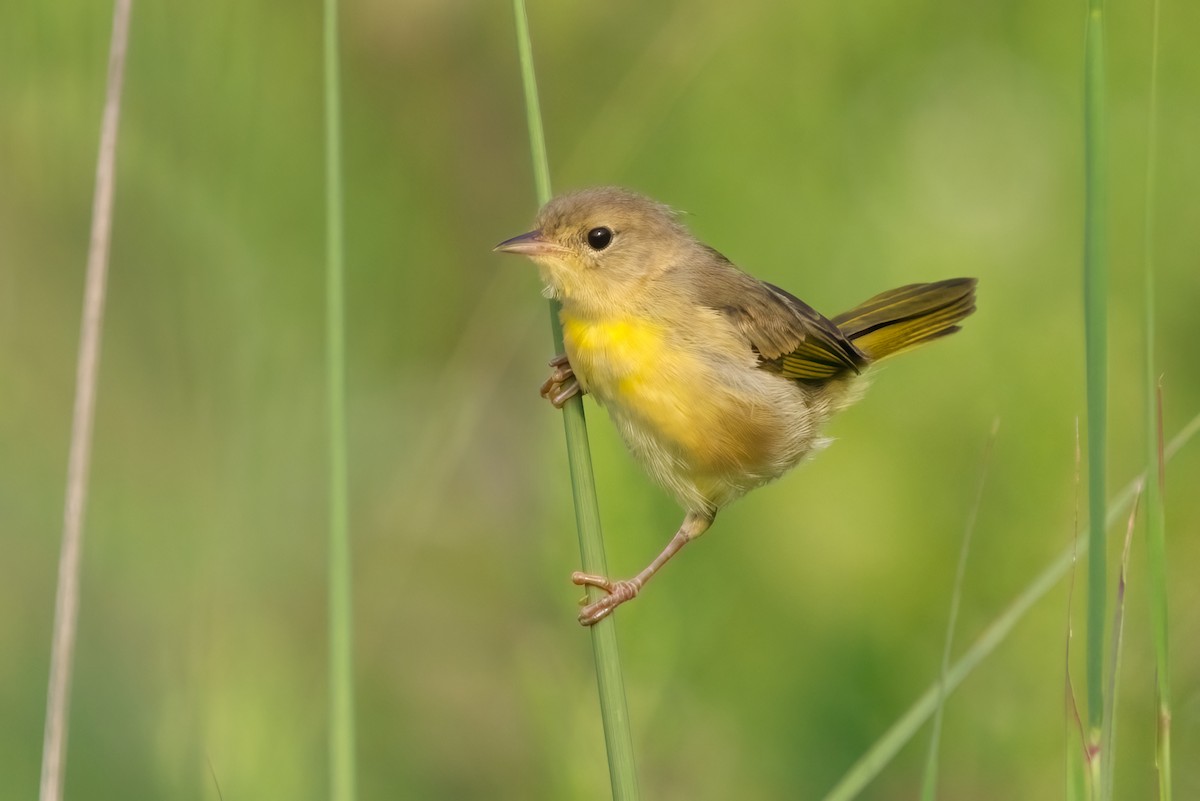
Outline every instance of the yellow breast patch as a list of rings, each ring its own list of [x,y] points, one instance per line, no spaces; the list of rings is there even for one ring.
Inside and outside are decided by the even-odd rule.
[[[565,344],[573,365],[590,390],[601,395],[618,395],[635,394],[666,357],[663,330],[656,323],[632,318],[617,318],[597,320],[585,320],[564,314],[562,318]]]
[[[661,328],[656,324],[631,318],[623,318],[599,320],[584,320],[563,315],[564,336],[579,355],[586,359],[612,360],[626,367],[634,367],[643,362],[661,355],[663,341]]]
[[[573,367],[586,388],[616,416],[636,419],[646,432],[669,441],[698,457],[706,447],[705,426],[697,424],[709,417],[711,396],[697,390],[698,383],[703,385],[706,369],[696,359],[670,345],[663,328],[655,322],[627,317],[598,320],[576,318],[563,313],[564,343]]]

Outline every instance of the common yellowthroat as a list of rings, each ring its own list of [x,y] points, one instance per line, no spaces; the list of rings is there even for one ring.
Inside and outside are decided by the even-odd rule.
[[[687,511],[681,526],[661,553],[634,578],[618,581],[577,571],[571,578],[576,585],[600,587],[607,595],[582,609],[578,620],[591,626],[633,597],[674,554],[709,528],[720,509],[751,490],[777,478],[829,442],[820,433],[830,416],[857,400],[864,386],[859,376],[878,361],[959,330],[957,324],[974,311],[976,278],[960,278],[901,287],[875,296],[847,312],[828,319],[788,292],[744,273],[719,252],[695,239],[670,207],[623,189],[604,186],[559,196],[540,209],[533,230],[500,243],[495,250],[527,256],[537,264],[548,295],[560,301],[565,353],[555,358],[541,394],[559,409],[573,396],[589,393],[608,411],[631,453]]]

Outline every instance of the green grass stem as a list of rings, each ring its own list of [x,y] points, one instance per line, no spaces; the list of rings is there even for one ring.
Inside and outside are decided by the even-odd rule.
[[[89,473],[112,226],[117,144],[132,0],[117,0],[114,6],[106,86],[99,141],[77,365],[75,392],[68,460],[62,536],[56,592],[39,794],[41,801],[59,801],[63,796],[71,685],[77,632],[84,515],[89,485]]]
[[[860,757],[825,797],[825,801],[849,801],[861,793],[935,712],[940,694],[948,695],[1001,644],[1024,615],[1070,571],[1078,556],[1086,555],[1089,542],[1085,540],[1076,545],[1074,541],[1025,587],[1008,606],[984,631],[964,654],[946,672],[944,681],[938,681],[924,692],[902,717],[897,720],[871,748]],[[1123,488],[1108,505],[1103,521],[1109,525],[1129,506],[1145,478],[1144,472]],[[1168,460],[1200,431],[1200,414],[1197,414],[1173,439],[1165,450],[1164,457]]]
[[[348,481],[345,382],[344,216],[341,151],[338,28],[338,0],[324,0],[324,90],[326,226],[326,327],[329,454],[329,654],[330,720],[329,743],[330,796],[333,801],[354,801],[356,790],[351,578],[348,508]]]
[[[1151,623],[1156,665],[1157,727],[1156,758],[1158,770],[1160,801],[1171,801],[1170,725],[1171,715],[1169,658],[1168,585],[1166,561],[1164,500],[1163,496],[1161,386],[1157,374],[1155,354],[1156,313],[1154,228],[1157,167],[1158,81],[1160,14],[1160,0],[1154,0],[1153,7],[1151,67],[1150,73],[1145,190],[1144,316],[1145,334],[1144,374],[1145,420],[1145,436],[1148,465],[1146,488],[1146,522],[1148,577]]]
[[[1086,768],[1084,764],[1084,752],[1082,747],[1078,748],[1067,747],[1067,778],[1066,797],[1067,801],[1089,801],[1086,779]]]
[[[1087,645],[1086,649],[1089,744],[1099,747],[1104,705],[1103,665],[1106,624],[1107,568],[1105,540],[1107,387],[1107,331],[1108,265],[1106,211],[1107,199],[1103,0],[1090,0],[1085,35],[1084,106],[1085,179],[1084,264],[1084,312],[1085,320],[1089,522],[1089,560],[1087,599]],[[1109,757],[1094,751],[1101,760]]]
[[[1143,485],[1139,487],[1129,515],[1121,558],[1117,590],[1115,595],[1109,665],[1109,683],[1106,699],[1103,733],[1103,753],[1110,755],[1104,762],[1103,781],[1100,794],[1103,801],[1112,801],[1115,771],[1115,760],[1117,729],[1116,711],[1119,693],[1125,613],[1125,604],[1129,561],[1132,541]]]
[[[1158,772],[1160,801],[1170,801],[1172,796],[1171,749],[1171,701],[1169,675],[1168,604],[1163,487],[1166,459],[1163,442],[1162,399],[1160,385],[1156,397],[1156,410],[1155,449],[1151,460],[1157,467],[1157,475],[1148,479],[1147,511],[1148,559],[1150,566],[1150,586],[1152,623],[1156,662],[1157,726],[1156,759]]]
[[[610,616],[590,627],[593,646],[603,726],[606,743],[613,797],[622,801],[638,799],[638,789],[630,723],[619,656],[614,616]],[[563,407],[564,424],[583,570],[588,573],[607,574],[598,506],[582,399],[577,395]],[[537,90],[530,35],[524,0],[514,0],[514,12],[538,205],[546,203],[551,197],[548,160]],[[552,333],[556,352],[562,352],[563,346],[557,303],[552,301],[550,309]],[[589,599],[596,600],[601,592],[595,588],[588,588]]]
[[[1074,430],[1074,516],[1072,532],[1072,543],[1073,551],[1067,592],[1064,658],[1063,665],[1066,729],[1066,777],[1067,798],[1076,801],[1091,798],[1088,794],[1090,775],[1088,771],[1088,741],[1086,729],[1080,711],[1078,694],[1075,689],[1071,671],[1071,656],[1073,637],[1073,613],[1078,561],[1078,550],[1080,523],[1080,497],[1082,466],[1079,418],[1076,416]]]

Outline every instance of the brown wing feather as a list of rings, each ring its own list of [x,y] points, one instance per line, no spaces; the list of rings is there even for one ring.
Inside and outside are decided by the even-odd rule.
[[[743,273],[718,252],[712,251],[715,257],[704,283],[706,304],[727,316],[742,333],[759,355],[761,367],[791,378],[807,380],[826,379],[848,371],[859,372],[869,361],[834,323],[788,292]]]

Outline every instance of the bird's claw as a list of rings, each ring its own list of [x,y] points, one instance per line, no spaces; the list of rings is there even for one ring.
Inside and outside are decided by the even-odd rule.
[[[549,362],[549,366],[553,368],[550,375],[540,388],[540,395],[550,401],[553,406],[560,409],[574,396],[583,394],[583,390],[576,377],[566,355],[560,354]]]
[[[591,626],[608,616],[616,607],[636,597],[640,590],[640,583],[630,580],[612,581],[606,577],[577,571],[572,574],[572,582],[579,586],[591,586],[602,590],[607,594],[598,600],[584,606],[578,617],[580,625]]]

